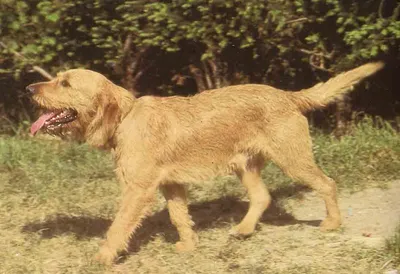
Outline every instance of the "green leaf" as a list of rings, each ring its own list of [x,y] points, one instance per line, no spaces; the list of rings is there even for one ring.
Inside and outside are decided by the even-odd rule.
[[[59,15],[56,13],[53,13],[46,15],[46,19],[51,22],[57,22],[59,19]]]
[[[384,52],[386,52],[390,49],[389,48],[387,45],[383,44],[380,45],[380,50]]]
[[[19,30],[20,28],[20,23],[18,21],[14,21],[10,24],[10,28],[15,31]]]

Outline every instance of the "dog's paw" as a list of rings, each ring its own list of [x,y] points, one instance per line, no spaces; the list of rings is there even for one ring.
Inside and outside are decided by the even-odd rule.
[[[109,266],[113,265],[114,262],[117,256],[117,253],[106,246],[102,246],[99,251],[95,256],[95,260],[100,263],[104,265]]]
[[[252,226],[248,226],[240,224],[236,226],[235,226],[229,231],[229,235],[233,237],[242,238],[248,237],[252,235],[254,232],[254,227]]]
[[[320,225],[320,230],[323,231],[327,231],[334,230],[340,227],[341,223],[340,217],[339,219],[327,218],[323,220]]]
[[[176,250],[176,251],[180,253],[183,252],[189,252],[195,250],[196,246],[196,242],[194,241],[180,241],[175,244]]]

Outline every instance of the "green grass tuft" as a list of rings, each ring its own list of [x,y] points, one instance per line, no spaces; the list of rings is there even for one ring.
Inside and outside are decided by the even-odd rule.
[[[371,182],[382,183],[396,179],[400,177],[400,142],[399,133],[387,122],[378,120],[378,125],[374,124],[371,118],[366,118],[353,127],[352,134],[344,136],[339,141],[332,136],[323,134],[318,132],[314,132],[314,152],[318,165],[331,177],[336,180],[340,188],[362,189]]]
[[[70,211],[74,207],[79,209],[79,205],[86,193],[91,193],[99,198],[117,196],[118,188],[113,170],[111,155],[91,148],[87,145],[53,140],[44,140],[28,138],[0,136],[0,175],[2,182],[0,189],[0,195],[24,195],[23,199],[14,200],[10,207],[39,207],[43,205],[53,204],[54,210],[67,207]],[[111,212],[111,208],[105,211]]]

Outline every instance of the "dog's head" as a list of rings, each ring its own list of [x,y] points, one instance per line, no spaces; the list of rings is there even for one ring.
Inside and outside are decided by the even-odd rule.
[[[50,134],[62,136],[69,135],[76,139],[86,141],[90,144],[97,147],[105,147],[109,146],[116,129],[122,119],[132,107],[134,98],[128,91],[114,84],[102,75],[93,71],[81,69],[74,69],[58,74],[56,78],[50,81],[29,85],[26,89],[32,96],[33,101],[43,110],[43,113],[36,122],[32,123],[31,132],[34,136],[40,129]]]

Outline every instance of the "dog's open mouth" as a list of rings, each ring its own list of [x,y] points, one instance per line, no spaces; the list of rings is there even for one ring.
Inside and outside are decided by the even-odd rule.
[[[76,110],[70,109],[65,109],[63,110],[57,110],[47,111],[38,118],[32,125],[30,130],[32,135],[35,135],[40,129],[44,129],[46,131],[50,133],[54,132],[59,129],[61,129],[76,119],[78,114]]]

